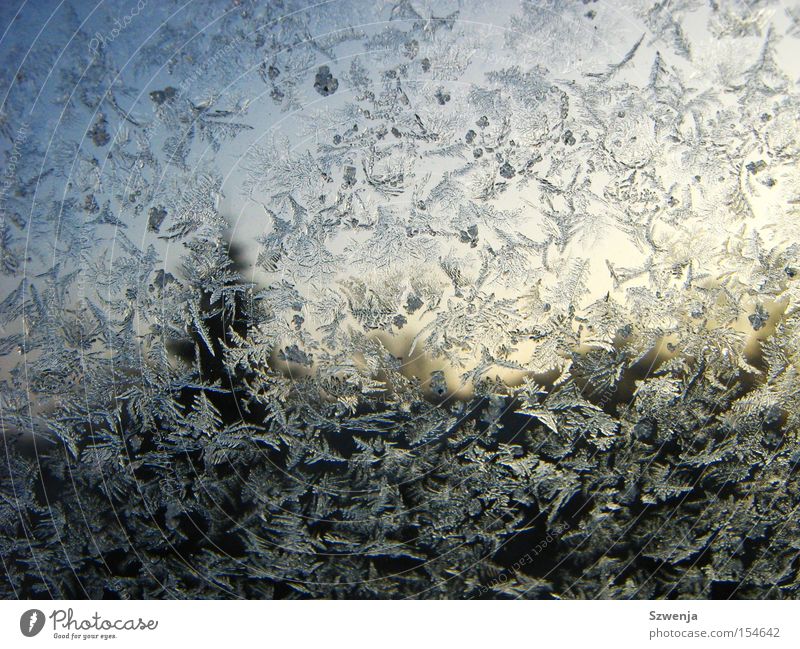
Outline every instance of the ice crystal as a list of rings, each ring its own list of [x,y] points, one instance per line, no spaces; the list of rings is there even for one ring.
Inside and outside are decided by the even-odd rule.
[[[0,417],[4,446],[0,481],[1,594],[22,597],[798,597],[798,302],[798,12],[781,1],[735,2],[449,2],[228,3],[210,0],[188,14],[171,1],[149,7],[112,39],[110,18],[80,5],[46,3],[17,20],[21,42],[0,45],[6,101],[0,108],[4,166],[0,198]],[[52,10],[46,38],[35,37]]]

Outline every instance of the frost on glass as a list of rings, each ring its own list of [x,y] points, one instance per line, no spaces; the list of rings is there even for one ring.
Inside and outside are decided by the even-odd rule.
[[[362,2],[312,3],[201,2],[188,13],[177,3],[149,4],[112,38],[113,19],[130,13],[128,4],[45,3],[18,18],[17,36],[1,41],[4,98],[0,123],[5,158],[0,229],[0,410],[4,449],[0,481],[1,594],[24,597],[695,597],[798,597],[798,271],[800,12],[786,2],[581,2]],[[2,7],[4,25],[17,11]]]

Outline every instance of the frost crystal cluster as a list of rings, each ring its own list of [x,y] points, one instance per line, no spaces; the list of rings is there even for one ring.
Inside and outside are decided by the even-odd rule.
[[[3,28],[0,127],[4,160],[0,216],[0,596],[75,598],[335,597],[344,598],[797,598],[800,594],[800,276],[800,8],[786,1],[680,0],[587,0],[338,2],[221,0],[148,3],[132,14],[130,2],[49,2],[0,9]]]

